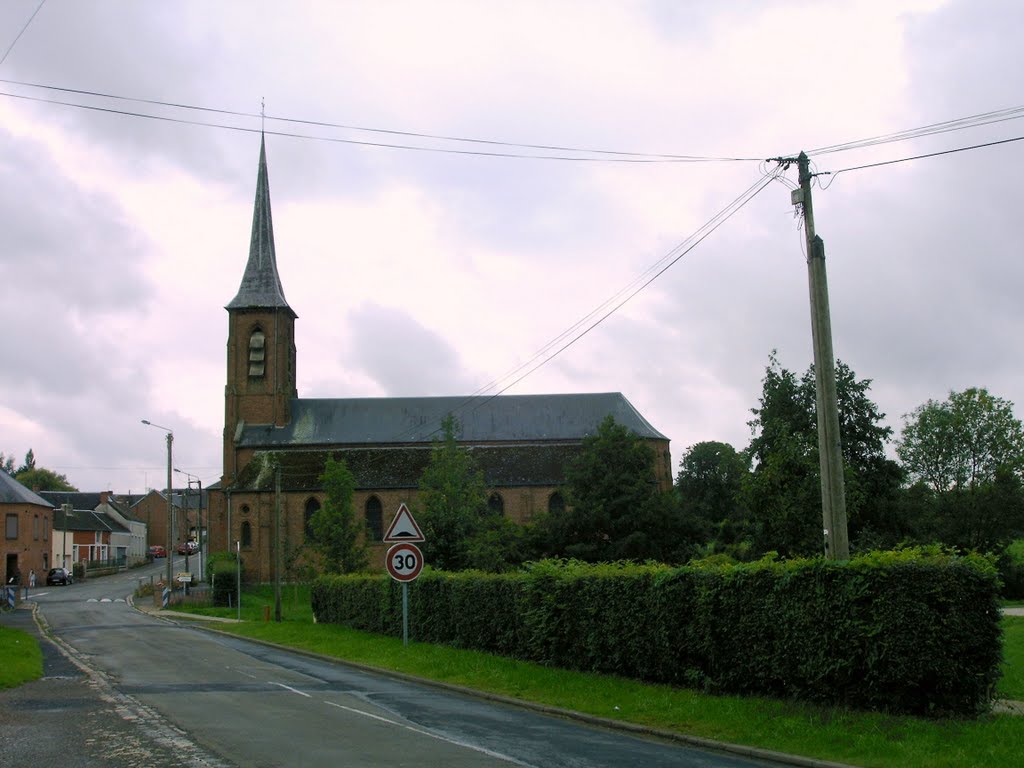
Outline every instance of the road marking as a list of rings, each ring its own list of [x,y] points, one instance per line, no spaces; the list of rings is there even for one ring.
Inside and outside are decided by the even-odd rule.
[[[473,744],[469,743],[403,723],[362,710],[350,707],[330,701],[324,700],[324,703],[348,712],[376,720],[408,730],[412,732],[460,747],[476,751],[491,757],[529,768],[533,768],[532,764],[523,762],[506,754],[501,753]]]
[[[284,684],[270,681],[270,684],[276,685],[281,687],[289,691],[300,695],[309,698],[313,698],[310,694],[303,692],[292,687]]]
[[[110,603],[113,601],[109,598],[107,598],[105,597],[100,600],[101,603]]]

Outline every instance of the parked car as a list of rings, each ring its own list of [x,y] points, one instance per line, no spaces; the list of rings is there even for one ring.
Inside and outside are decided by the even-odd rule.
[[[63,585],[69,585],[73,583],[73,576],[72,572],[66,569],[57,567],[50,569],[47,575],[46,582],[46,586]]]
[[[159,545],[153,545],[148,548],[148,552],[147,554],[149,559],[166,558],[167,553],[164,547]]]
[[[185,555],[189,555],[194,554],[198,550],[198,546],[197,542],[189,540],[180,544],[177,549],[178,554]]]

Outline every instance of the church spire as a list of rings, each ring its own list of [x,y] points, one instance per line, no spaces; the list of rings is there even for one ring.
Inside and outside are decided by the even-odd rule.
[[[293,312],[287,302],[277,269],[264,138],[261,134],[261,144],[249,257],[237,295],[225,309],[266,308],[276,308],[285,309],[294,316]]]

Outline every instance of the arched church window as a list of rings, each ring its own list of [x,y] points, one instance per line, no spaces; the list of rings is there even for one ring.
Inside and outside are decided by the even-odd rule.
[[[263,378],[265,370],[265,349],[266,341],[264,333],[258,327],[251,335],[249,341],[249,370],[248,375],[252,378]]]
[[[380,542],[383,538],[383,515],[381,502],[377,496],[372,496],[366,501],[365,510],[366,536],[369,541]]]
[[[565,509],[565,500],[561,493],[557,492],[552,493],[548,501],[548,512],[551,514],[556,515],[564,513]]]
[[[313,534],[311,523],[312,518],[315,513],[321,509],[321,504],[317,499],[311,497],[306,501],[304,515],[304,527],[306,538],[312,538]]]
[[[249,521],[243,521],[241,527],[241,546],[246,547],[250,547],[252,544],[252,538],[251,525]]]
[[[500,516],[504,514],[504,501],[502,497],[499,493],[495,492],[490,495],[487,504],[489,513],[493,515]]]

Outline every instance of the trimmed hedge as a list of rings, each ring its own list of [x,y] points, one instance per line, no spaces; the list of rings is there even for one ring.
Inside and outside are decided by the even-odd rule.
[[[978,556],[958,556],[932,548],[868,554],[846,562],[768,559],[748,564],[696,564],[682,568],[552,561],[530,564],[521,573],[501,574],[427,572],[409,587],[410,636],[418,641],[470,648],[565,668],[606,673],[724,693],[767,695],[904,713],[931,715],[973,715],[989,709],[1001,659],[997,572],[989,560]],[[322,576],[313,586],[312,601],[316,620],[396,636],[401,634],[401,587],[386,576]]]

